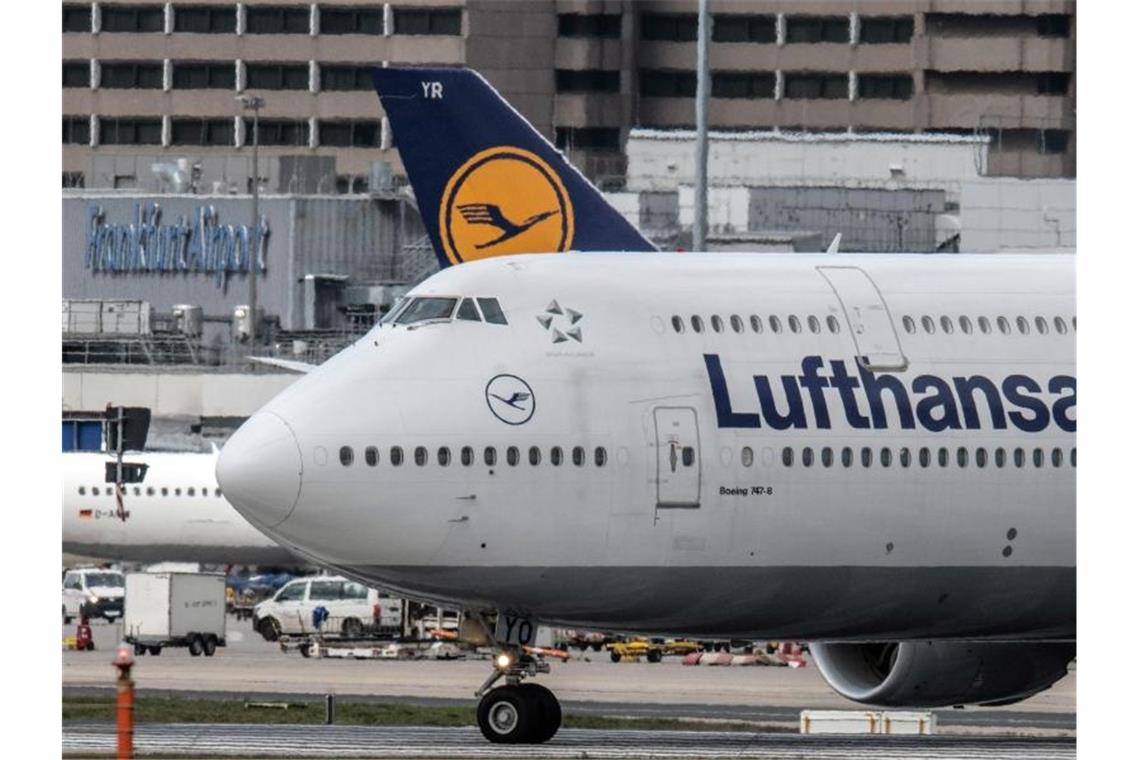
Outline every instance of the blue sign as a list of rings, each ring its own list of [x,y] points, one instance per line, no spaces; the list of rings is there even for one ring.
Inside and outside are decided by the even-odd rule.
[[[199,273],[211,275],[219,287],[224,287],[230,274],[251,271],[251,262],[255,260],[258,272],[265,273],[269,220],[263,215],[257,228],[247,225],[219,224],[217,211],[213,205],[196,207],[192,220],[180,215],[172,224],[161,224],[161,207],[156,203],[135,205],[134,222],[126,224],[107,223],[103,207],[89,206],[85,266],[93,272],[120,273]]]

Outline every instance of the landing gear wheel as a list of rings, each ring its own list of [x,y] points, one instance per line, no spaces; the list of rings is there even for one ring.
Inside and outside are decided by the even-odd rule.
[[[537,744],[544,743],[554,736],[560,727],[562,718],[562,713],[560,704],[554,694],[548,688],[536,683],[526,683],[519,686],[524,692],[528,692],[533,704],[537,706],[536,711],[538,718],[535,722],[529,742]]]
[[[196,657],[202,655],[204,648],[202,638],[196,635],[190,638],[188,645],[189,652],[191,655]]]
[[[493,743],[504,744],[516,744],[531,741],[540,712],[538,702],[528,691],[517,685],[507,685],[493,689],[484,695],[479,704],[477,711],[477,719],[479,727],[486,739]]]
[[[215,636],[210,635],[205,638],[203,645],[203,653],[208,657],[212,657],[215,653],[217,646],[217,642]]]

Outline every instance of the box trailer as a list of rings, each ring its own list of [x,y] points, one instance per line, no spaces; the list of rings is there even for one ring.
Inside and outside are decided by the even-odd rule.
[[[124,617],[124,639],[134,645],[136,655],[144,654],[159,655],[164,647],[188,647],[192,656],[212,656],[218,646],[225,646],[225,577],[218,573],[164,572],[129,573],[126,577],[126,597]]]

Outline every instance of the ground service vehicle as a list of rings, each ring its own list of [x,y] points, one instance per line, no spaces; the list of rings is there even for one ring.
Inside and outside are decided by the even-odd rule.
[[[402,619],[402,602],[397,599],[381,597],[378,591],[340,576],[319,576],[296,579],[283,586],[273,597],[256,605],[253,610],[253,628],[270,642],[282,635],[306,635],[318,632],[314,622],[313,610],[323,606],[328,613],[319,630],[324,633],[339,634],[347,638],[386,634],[400,635]]]
[[[66,572],[63,581],[62,611],[63,623],[67,625],[73,618],[88,617],[102,617],[110,623],[123,615],[124,580],[123,575],[118,571],[95,568],[77,568]]]
[[[158,656],[163,648],[186,646],[192,656],[213,656],[217,647],[226,645],[224,575],[211,573],[128,573],[126,580],[127,600],[124,618],[124,640],[134,645],[136,655],[147,653]]]

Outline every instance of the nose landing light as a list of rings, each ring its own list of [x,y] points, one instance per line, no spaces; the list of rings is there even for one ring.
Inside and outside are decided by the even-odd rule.
[[[257,413],[243,424],[230,438],[222,449],[216,467],[216,478],[227,500],[245,517],[255,523],[271,528],[284,522],[292,512],[298,499],[301,486],[302,462],[300,449],[292,430],[282,418],[271,412],[262,411]]]

